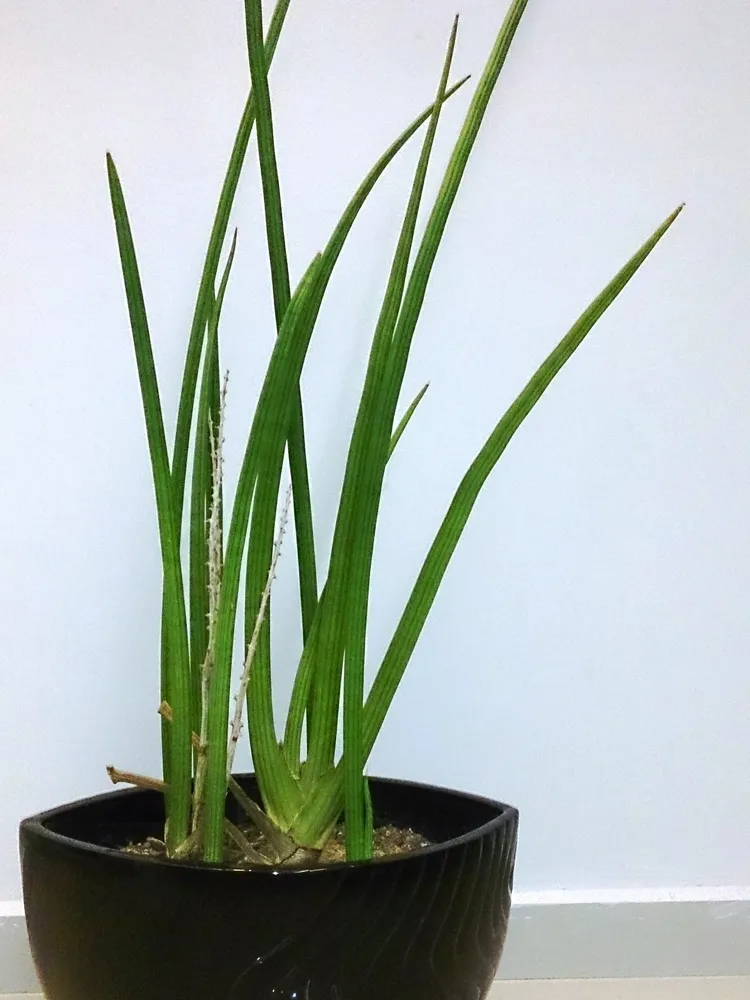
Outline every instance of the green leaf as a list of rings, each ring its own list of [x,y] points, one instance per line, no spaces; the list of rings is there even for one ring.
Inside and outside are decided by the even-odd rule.
[[[207,249],[191,326],[180,394],[171,474],[174,505],[174,519],[179,534],[182,520],[191,427],[199,369],[207,320],[214,301],[214,287],[231,211],[255,118],[255,101],[251,91],[247,99],[236,136],[219,199]],[[171,703],[175,700],[169,691],[168,679],[171,674],[166,605],[167,595],[163,593],[161,656],[161,700]],[[272,62],[291,0],[278,0],[269,27],[265,50],[268,63]],[[171,779],[170,745],[172,739],[171,728],[162,720],[162,755],[165,780],[169,783]]]
[[[354,194],[333,233],[323,254],[319,287],[315,302],[315,313],[316,317],[329,281],[346,240],[363,205],[377,182],[393,159],[426,121],[431,117],[435,106],[433,103],[404,130],[379,159]],[[295,775],[300,773],[301,735],[305,714],[309,701],[314,672],[314,658],[319,636],[321,609],[319,605],[314,618],[314,624],[307,638],[295,681],[284,738],[284,751],[290,767]],[[445,100],[454,95],[471,77],[466,76],[453,85],[445,94]],[[319,598],[322,603],[326,587]]]
[[[366,709],[366,753],[371,750],[423,627],[445,572],[482,486],[515,433],[559,371],[579,346],[600,317],[625,287],[676,219],[682,209],[680,205],[653,234],[581,316],[568,333],[542,364],[499,422],[467,472],[457,491],[425,561],[384,658],[368,699]]]
[[[374,813],[370,785],[368,777],[364,774],[362,778],[364,810],[365,815],[364,822],[365,837],[364,844],[364,854],[367,859],[373,857]]]
[[[421,401],[429,387],[429,383],[426,383],[420,390],[405,412],[391,438],[388,454],[388,458],[390,459],[399,441]]]
[[[223,844],[223,820],[227,781],[227,743],[232,653],[243,556],[258,475],[260,454],[270,438],[285,440],[290,419],[295,387],[298,383],[312,331],[311,308],[320,274],[321,257],[316,257],[291,300],[274,347],[256,409],[238,481],[227,540],[217,624],[216,651],[211,684],[208,719],[208,760],[205,821],[205,861],[221,861]],[[277,754],[270,752],[267,771],[263,776],[268,794],[280,803],[280,810],[292,810],[296,787],[279,748]],[[273,719],[267,716],[265,703],[253,707],[254,715],[250,725],[256,730],[255,736],[266,745],[273,739]],[[284,818],[270,811],[271,817],[281,827]]]
[[[382,403],[383,420],[393,422],[414,334],[423,305],[431,273],[448,220],[489,103],[527,4],[529,0],[513,0],[486,64],[445,172],[434,206],[426,226],[404,295],[394,335],[388,375],[388,383]]]
[[[601,316],[628,283],[673,223],[682,209],[681,205],[665,221],[622,269],[582,315],[543,363],[497,425],[460,484],[426,559],[378,672],[365,706],[365,755],[369,756],[422,629],[448,564],[482,486],[515,432],[557,374]],[[291,832],[299,843],[314,845],[320,843],[335,823],[344,803],[344,766],[340,764],[323,776],[298,817]]]
[[[313,552],[313,531],[307,479],[307,466],[301,417],[294,416],[289,439],[289,456],[294,492],[295,529],[298,549],[298,563],[302,568],[300,585],[303,625],[303,640],[307,642],[317,608],[317,583],[313,572],[305,571],[304,566],[314,566],[314,559],[300,559],[300,545]],[[418,130],[432,115],[435,105],[430,105],[401,134],[375,164],[349,202],[324,251],[319,285],[314,308],[316,319],[330,279],[346,240],[364,203],[389,164]],[[446,91],[443,101],[447,100],[458,92],[471,77],[465,76]]]
[[[412,341],[441,239],[490,99],[528,0],[513,0],[491,52],[450,159],[403,295],[376,406],[372,409],[377,418],[369,423],[372,442],[367,462],[357,468],[359,482],[367,473],[367,487],[362,487],[362,495],[376,518],[390,436]],[[316,668],[312,721],[319,715],[322,721],[314,728],[312,752],[307,764],[313,783],[323,780],[330,771],[335,738],[338,688],[344,644],[341,636],[345,621],[355,636],[361,627],[355,612],[341,613],[341,595],[362,603],[362,593],[347,580],[332,601],[331,624],[321,626],[324,669]],[[328,819],[324,804],[313,803],[295,825],[295,836],[315,839]],[[340,573],[347,574],[353,564],[363,576],[367,553],[364,547],[360,560],[347,553],[349,538],[342,538],[338,563],[334,560],[336,541],[335,535],[328,578],[331,583]],[[368,519],[360,529],[359,541],[363,547],[371,544],[372,522]],[[352,502],[345,494],[346,474],[339,513]],[[357,513],[361,526],[364,518],[360,507]],[[348,637],[346,650],[349,657]]]
[[[162,592],[160,634],[160,701],[171,704],[169,694],[169,673],[168,650],[170,624],[167,609],[168,597],[163,583]],[[163,717],[160,721],[161,735],[161,749],[163,779],[168,786],[171,782],[171,727]]]
[[[213,304],[215,283],[230,216],[250,137],[255,121],[255,99],[252,91],[247,99],[235,140],[219,199],[206,254],[191,326],[183,376],[179,405],[172,466],[173,488],[177,524],[181,524],[192,419],[200,362],[208,319]],[[291,0],[278,0],[269,28],[265,48],[267,64],[272,62]]]
[[[303,640],[307,642],[317,609],[317,581],[315,565],[312,517],[301,405],[300,401],[293,417],[288,440],[290,468],[293,485],[295,531],[297,542],[298,564],[300,568],[300,596],[302,612]],[[329,281],[346,240],[363,205],[383,172],[408,141],[431,116],[435,108],[432,104],[403,132],[376,163],[350,201],[324,250],[320,280],[314,310],[316,320]],[[453,96],[471,78],[465,75],[445,93],[444,101]]]
[[[246,27],[251,78],[256,107],[256,129],[263,196],[276,323],[280,326],[289,303],[291,295],[278,170],[275,147],[272,113],[263,40],[261,0],[245,0]]]
[[[192,769],[189,669],[186,614],[179,546],[179,537],[172,501],[170,470],[154,358],[134,245],[122,188],[113,159],[108,153],[107,164],[110,192],[143,404],[156,499],[164,578],[165,616],[169,652],[167,685],[174,716],[170,737],[170,783],[167,801],[169,819],[167,839],[168,850],[172,853],[188,836]]]
[[[324,586],[310,632],[298,665],[287,715],[283,743],[283,751],[288,767],[295,778],[299,779],[302,773],[301,760],[301,743],[303,726],[310,702],[313,683],[315,659],[319,641],[320,626],[326,602],[327,588]]]
[[[341,594],[339,635],[343,635],[345,654],[343,704],[343,757],[345,781],[345,819],[347,859],[352,860],[366,859],[373,833],[367,829],[365,803],[362,793],[363,771],[365,756],[363,724],[366,633],[372,558],[384,469],[387,462],[392,420],[386,424],[380,405],[393,332],[401,303],[419,209],[456,43],[458,24],[457,17],[453,25],[432,114],[415,175],[404,222],[397,247],[379,324],[374,337],[373,351],[352,441],[352,464],[347,466],[350,482],[345,481],[341,504],[343,528]],[[331,717],[334,727],[339,704],[332,705]],[[325,747],[326,753],[330,752],[327,767],[333,763],[333,747]],[[338,568],[332,552],[331,569]],[[313,743],[312,763],[318,760]],[[326,661],[333,664],[336,659],[332,656]],[[336,679],[332,669],[328,676]]]
[[[317,646],[319,629],[327,592],[324,586],[320,599],[320,605],[314,620],[309,640],[305,646],[296,675],[288,712],[283,742],[283,748],[286,761],[295,777],[299,777],[301,773],[301,739],[304,720],[312,689],[314,654]],[[400,438],[429,386],[427,383],[419,392],[408,408],[391,440],[388,455],[390,459]]]
[[[267,75],[267,66],[263,50],[261,0],[245,0],[246,24],[250,67],[253,90],[256,96],[258,152],[261,176],[276,323],[279,330],[290,299],[290,285],[279,180],[275,146],[271,103]],[[293,495],[303,637],[307,637],[317,605],[317,577],[309,477],[307,465],[303,411],[300,390],[297,386],[293,416],[289,431],[288,446]]]
[[[190,514],[190,599],[191,709],[193,731],[200,732],[200,677],[208,646],[208,623],[209,605],[208,582],[208,540],[207,523],[210,512],[212,489],[211,458],[211,433],[218,421],[219,403],[217,385],[219,379],[218,356],[218,331],[223,304],[236,249],[237,235],[236,230],[209,320],[195,437]]]
[[[222,592],[223,652],[224,661],[214,668],[211,704],[212,710],[210,723],[214,736],[208,738],[215,748],[218,735],[228,724],[228,707],[221,709],[222,699],[229,699],[229,673],[236,606],[242,551],[238,546],[244,546],[244,534],[247,530],[255,485],[255,463],[257,456],[249,440],[235,500],[229,536],[233,546],[228,540]],[[315,280],[304,290],[309,299],[304,308],[311,310],[310,323],[314,325],[329,281],[336,262],[360,210],[373,187],[391,161],[432,113],[431,106],[402,133],[371,170],[349,203],[316,267]],[[211,770],[212,752],[209,748],[209,786],[207,792],[207,823],[212,824],[213,833],[208,837],[206,859],[211,860],[221,856],[221,831],[219,825],[221,792],[215,783],[221,781],[222,767],[215,761]],[[291,795],[286,776],[276,762],[271,780],[282,788],[281,797],[288,801]],[[467,77],[453,86],[446,94],[446,99],[456,93],[466,81]],[[279,374],[272,375],[270,365],[264,384],[274,383]],[[256,420],[267,405],[261,397],[256,412]],[[235,581],[231,589],[227,586],[229,579]],[[280,349],[277,341],[274,354]],[[222,751],[214,749],[214,753],[221,755]],[[303,282],[298,290],[299,295],[302,291]],[[286,391],[293,394],[293,388]]]
[[[385,427],[379,397],[389,362],[392,335],[401,302],[418,213],[442,101],[438,100],[433,104],[429,127],[424,140],[370,353],[364,386],[351,440],[332,546],[328,577],[329,597],[318,640],[320,651],[316,659],[312,708],[308,718],[308,756],[305,779],[314,783],[332,767],[335,748],[346,630],[352,619],[347,620],[347,602],[356,597],[359,606],[366,603],[366,580],[355,595],[348,578],[354,564],[353,548],[358,536],[366,546],[373,535],[380,490],[372,490],[371,482],[386,459],[391,426]],[[350,626],[358,631],[362,620]],[[442,79],[440,93],[446,88]]]

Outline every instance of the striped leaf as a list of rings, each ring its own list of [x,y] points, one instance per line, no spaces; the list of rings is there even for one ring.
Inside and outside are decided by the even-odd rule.
[[[168,851],[173,852],[188,836],[192,771],[189,658],[185,604],[179,546],[179,532],[173,504],[170,472],[162,412],[150,334],[132,234],[120,180],[112,157],[107,154],[107,167],[110,192],[141,391],[156,500],[164,580],[164,615],[169,652],[167,684],[175,721],[170,730],[170,783],[167,797],[168,815]]]
[[[682,205],[665,220],[585,311],[539,368],[496,426],[460,484],[425,561],[380,667],[366,702],[364,722],[365,757],[369,756],[409,661],[452,555],[483,485],[513,436],[566,362],[578,348],[595,324],[626,286],[674,222],[682,209]],[[345,773],[340,762],[335,769],[322,776],[305,810],[298,818],[292,831],[298,842],[314,844],[324,840],[343,808]]]
[[[227,732],[228,728],[232,653],[243,557],[259,469],[259,460],[269,441],[285,440],[290,419],[295,387],[298,383],[312,331],[312,307],[320,277],[321,257],[317,257],[308,269],[288,307],[274,347],[256,409],[238,481],[227,540],[216,634],[216,651],[211,684],[208,723],[208,761],[205,824],[205,860],[218,862],[222,856],[224,806],[226,795]],[[278,814],[271,817],[282,826],[285,813],[295,806],[296,787],[278,746],[276,753],[269,753],[268,763],[263,776],[269,797],[266,802],[277,803]],[[269,743],[274,740],[272,716],[264,712],[265,705],[254,706],[252,723],[258,739]]]

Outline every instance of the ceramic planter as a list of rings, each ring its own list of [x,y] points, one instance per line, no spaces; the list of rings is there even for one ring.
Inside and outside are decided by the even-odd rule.
[[[20,833],[25,909],[33,956],[47,1000],[478,1000],[486,995],[495,974],[506,935],[518,822],[518,811],[501,803],[425,785],[372,779],[372,792],[376,821],[414,827],[437,845],[390,859],[304,870],[259,868],[243,870],[160,861],[126,854],[117,849],[129,842],[160,834],[164,816],[161,795],[147,791],[117,791],[53,810],[22,822]],[[257,791],[252,776],[240,778],[251,795]]]

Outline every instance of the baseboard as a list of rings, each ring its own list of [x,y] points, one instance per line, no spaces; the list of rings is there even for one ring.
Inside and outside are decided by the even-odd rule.
[[[565,892],[518,895],[513,906],[507,944],[500,971],[500,979],[610,979],[750,976],[750,891],[743,887],[730,887],[726,889],[656,890],[614,893],[603,892],[581,893]]]
[[[719,978],[644,979],[614,980],[610,979],[515,981],[497,982],[487,1000],[746,1000],[750,994],[750,979],[743,977],[723,977]]]
[[[710,979],[678,979],[578,980],[514,981],[498,982],[490,993],[488,1000],[746,1000],[750,993],[750,979],[725,977]],[[2,996],[0,1000],[45,1000],[40,994],[25,993]]]
[[[679,1000],[731,1000],[750,997],[748,982],[734,977],[750,977],[750,890],[732,888],[725,889],[603,893],[552,893],[518,894],[514,901],[506,950],[493,1000],[559,1000],[597,998]],[[0,994],[29,994],[37,990],[20,903],[0,904]],[[635,994],[619,984],[613,993],[600,981],[592,994],[579,986],[571,993],[564,984],[508,982],[530,980],[656,980],[674,983],[650,994],[648,984],[634,984]],[[724,986],[731,991],[741,982],[742,992],[710,992]]]
[[[21,903],[0,904],[0,995],[8,993],[32,993],[39,989],[31,958]]]

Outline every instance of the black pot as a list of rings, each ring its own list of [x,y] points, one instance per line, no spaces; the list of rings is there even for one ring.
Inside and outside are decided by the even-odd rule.
[[[437,845],[395,858],[302,870],[260,868],[241,870],[148,859],[122,853],[118,847],[160,833],[163,823],[162,796],[151,791],[117,791],[53,810],[22,822],[20,832],[25,910],[34,960],[47,1000],[480,1000],[491,987],[506,935],[518,823],[518,811],[498,802],[423,785],[375,779],[371,783],[376,821],[417,829]],[[257,792],[253,777],[239,779],[251,795]]]

